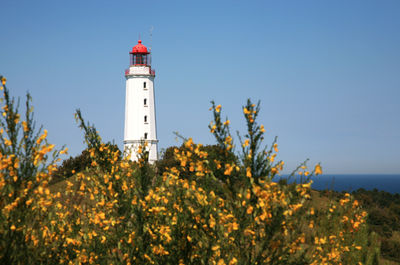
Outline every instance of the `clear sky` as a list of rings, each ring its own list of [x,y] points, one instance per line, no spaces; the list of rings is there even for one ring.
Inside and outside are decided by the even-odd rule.
[[[208,109],[212,99],[223,106],[223,112],[231,121],[233,131],[245,129],[241,107],[248,98],[261,101],[260,121],[267,129],[266,143],[270,143],[277,134],[281,158],[285,160],[287,172],[308,157],[311,165],[321,161],[325,173],[400,173],[400,0],[373,1],[365,0],[310,1],[117,1],[57,1],[0,0],[0,73],[6,76],[13,95],[22,96],[28,91],[33,95],[36,120],[49,130],[49,140],[58,146],[67,145],[71,155],[79,154],[84,147],[82,134],[76,125],[73,114],[76,108],[80,108],[87,120],[95,124],[104,140],[114,141],[122,148],[124,119],[125,87],[124,69],[128,67],[130,50],[137,42],[139,33],[145,45],[150,45],[149,29],[154,26],[152,42],[153,64],[157,75],[155,81],[158,138],[160,149],[179,144],[173,135],[174,130],[203,144],[215,143],[207,127],[212,116]]]

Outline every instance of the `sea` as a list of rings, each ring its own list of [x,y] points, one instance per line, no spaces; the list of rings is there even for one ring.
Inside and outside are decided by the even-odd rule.
[[[313,181],[312,188],[316,190],[324,190],[328,189],[330,190],[350,192],[354,191],[360,188],[367,190],[374,190],[385,191],[391,193],[400,193],[400,174],[336,174],[328,175],[324,175],[314,176],[311,178]],[[300,175],[295,179],[298,183],[300,180]],[[279,178],[287,178],[287,175],[283,175]],[[294,180],[294,177],[288,180],[291,182]],[[280,180],[278,178],[274,180]]]

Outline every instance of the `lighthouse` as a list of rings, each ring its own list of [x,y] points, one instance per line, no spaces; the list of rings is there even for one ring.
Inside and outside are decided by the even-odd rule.
[[[149,153],[149,162],[154,163],[158,158],[158,151],[157,147],[158,143],[156,129],[155,97],[154,92],[154,84],[155,72],[151,67],[151,55],[149,50],[142,43],[140,39],[137,45],[135,45],[130,53],[130,67],[125,71],[126,83],[125,121],[124,138],[124,150],[126,155],[133,161],[137,161],[138,157],[138,151],[140,146],[145,144],[146,149]]]

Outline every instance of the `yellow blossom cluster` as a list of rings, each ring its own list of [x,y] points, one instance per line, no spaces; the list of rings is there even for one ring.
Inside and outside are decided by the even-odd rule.
[[[73,176],[57,183],[51,180],[58,168],[49,158],[68,151],[54,151],[55,147],[46,141],[47,131],[32,140],[29,154],[13,152],[9,146],[19,146],[15,137],[8,137],[0,149],[0,263],[5,264],[216,264],[357,264],[368,252],[368,243],[365,239],[366,223],[366,214],[349,194],[322,207],[313,205],[311,187],[312,181],[290,184],[273,181],[273,176],[283,170],[283,161],[274,162],[278,148],[274,143],[269,151],[256,152],[265,127],[256,125],[258,107],[250,103],[243,109],[248,121],[249,131],[242,145],[244,152],[242,159],[233,154],[234,145],[228,129],[229,122],[213,121],[222,129],[216,133],[219,146],[213,149],[196,143],[190,138],[173,151],[174,158],[172,164],[161,169],[147,162],[145,145],[141,147],[138,162],[133,162],[122,156],[121,152],[100,141],[88,148],[90,161],[85,169],[73,171]],[[16,122],[13,105],[9,104],[6,118]],[[21,131],[26,132],[32,129],[29,119],[22,122]],[[215,118],[220,119],[221,105],[214,106]],[[312,175],[305,167],[300,169],[303,175]],[[314,170],[315,174],[323,173],[319,165]],[[91,137],[100,139],[95,133]]]

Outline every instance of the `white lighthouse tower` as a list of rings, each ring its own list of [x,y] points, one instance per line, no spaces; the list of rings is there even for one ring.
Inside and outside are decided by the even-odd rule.
[[[125,123],[124,138],[124,150],[131,160],[137,161],[137,152],[140,145],[146,143],[146,148],[149,152],[149,162],[154,163],[158,158],[156,126],[155,106],[154,85],[155,72],[151,67],[151,55],[147,48],[139,40],[137,45],[135,45],[130,53],[130,67],[125,71],[126,83]]]

